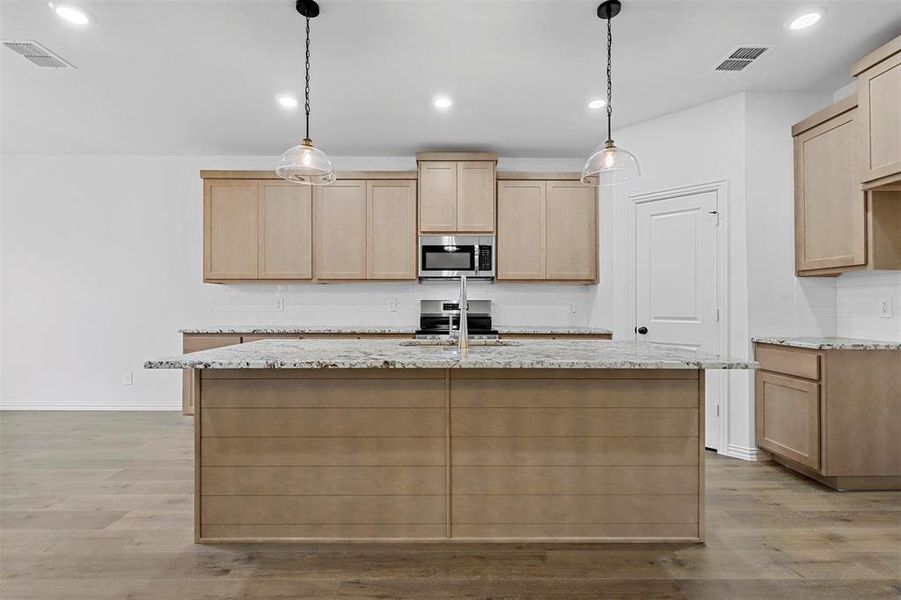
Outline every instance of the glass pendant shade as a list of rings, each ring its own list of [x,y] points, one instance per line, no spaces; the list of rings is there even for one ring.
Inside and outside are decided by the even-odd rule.
[[[286,180],[305,185],[325,185],[335,182],[336,176],[332,163],[326,154],[314,147],[311,140],[305,139],[302,143],[289,149],[282,155],[280,163],[276,170],[277,175]]]
[[[640,176],[640,166],[635,156],[628,151],[615,146],[611,140],[602,146],[599,146],[587,160],[582,170],[581,177],[582,183],[601,186],[610,186],[637,180]]]

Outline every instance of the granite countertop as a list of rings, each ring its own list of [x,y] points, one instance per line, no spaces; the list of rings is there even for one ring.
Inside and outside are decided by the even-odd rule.
[[[190,334],[245,334],[249,335],[284,334],[370,334],[413,335],[417,329],[416,325],[406,326],[308,326],[286,325],[226,325],[224,326],[206,326],[180,329],[179,333]],[[603,328],[591,327],[545,326],[499,326],[494,327],[502,334],[585,335],[612,334],[611,330]]]
[[[281,340],[264,340],[149,361],[143,366],[150,369],[308,369],[331,368],[512,368],[645,369],[747,369],[757,367],[755,362],[702,353],[692,350],[645,342],[590,340],[536,340],[508,341],[506,345],[472,346],[463,358],[455,347],[418,345],[402,340]]]
[[[816,350],[901,350],[901,340],[897,342],[837,337],[753,337],[753,342]]]

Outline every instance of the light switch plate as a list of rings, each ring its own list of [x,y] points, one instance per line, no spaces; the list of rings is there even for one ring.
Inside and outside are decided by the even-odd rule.
[[[133,372],[126,372],[125,374],[124,372],[122,383],[127,386],[133,385]]]
[[[878,313],[881,318],[892,318],[892,297],[883,297],[878,299]]]
[[[388,305],[388,310],[391,312],[396,312],[397,310],[397,301],[394,299],[390,299]]]

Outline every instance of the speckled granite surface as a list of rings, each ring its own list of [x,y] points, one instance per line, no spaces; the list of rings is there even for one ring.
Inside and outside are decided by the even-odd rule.
[[[208,326],[180,329],[179,333],[190,334],[240,334],[253,335],[282,334],[406,334],[413,335],[417,327],[412,326],[303,326],[281,325],[225,325],[221,326]]]
[[[753,337],[752,342],[763,343],[807,349],[822,350],[901,350],[901,341],[897,342],[837,337]]]
[[[471,347],[464,357],[455,348],[444,346],[405,345],[402,340],[308,340],[265,340],[149,361],[143,366],[153,369],[305,369],[328,368],[547,368],[612,369],[753,369],[757,363],[645,342],[621,342],[598,340],[523,341],[516,345]]]
[[[612,334],[612,331],[608,329],[592,327],[562,327],[522,326],[495,326],[500,334],[529,334],[552,335],[587,335]]]
[[[179,333],[192,334],[235,334],[239,335],[294,334],[407,334],[414,335],[417,326],[286,326],[227,325],[225,326],[209,326],[179,329]],[[589,327],[539,326],[497,326],[498,333],[517,334],[569,335],[582,334],[612,334],[611,330],[603,328]]]

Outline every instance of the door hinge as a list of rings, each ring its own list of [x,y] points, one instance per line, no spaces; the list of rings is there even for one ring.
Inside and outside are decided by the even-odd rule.
[[[718,226],[720,222],[719,216],[719,212],[717,211],[709,211],[709,212],[713,217],[712,221],[714,225]]]

